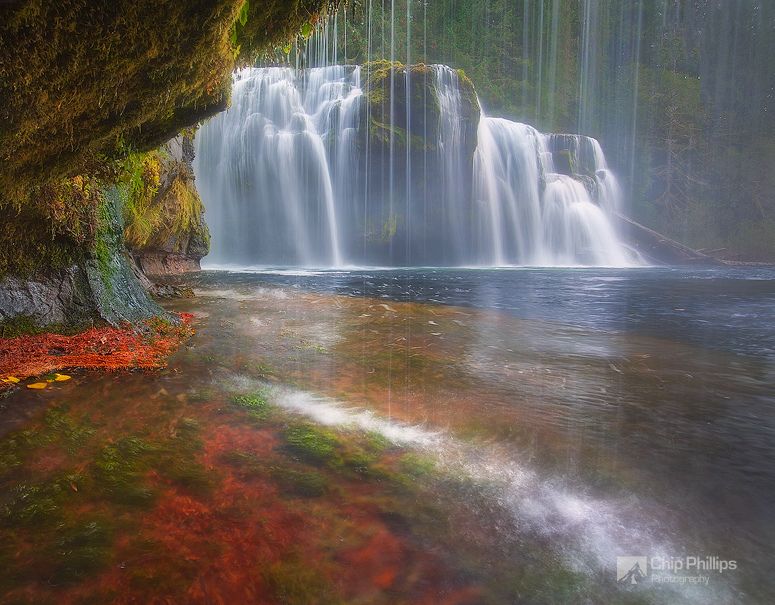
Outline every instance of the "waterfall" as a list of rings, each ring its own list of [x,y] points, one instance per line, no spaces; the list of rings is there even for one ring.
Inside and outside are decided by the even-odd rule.
[[[444,65],[432,65],[435,92],[440,109],[436,143],[441,195],[442,205],[441,231],[448,235],[441,244],[446,248],[446,256],[452,264],[463,264],[471,261],[470,243],[466,227],[469,213],[469,188],[465,176],[467,169],[464,154],[464,139],[465,135],[461,120],[462,104],[458,72]]]
[[[210,211],[208,219],[213,236],[212,261],[248,264],[258,262],[285,265],[342,265],[347,255],[341,245],[341,232],[350,227],[347,214],[356,200],[350,185],[358,177],[351,172],[358,164],[356,157],[356,134],[361,95],[359,67],[334,66],[297,72],[289,68],[248,69],[236,74],[232,108],[212,119],[197,137],[197,158],[195,162],[198,188]]]
[[[499,265],[582,265],[627,266],[637,261],[620,241],[612,224],[611,215],[619,209],[619,188],[614,175],[608,168],[601,147],[595,139],[578,135],[543,135],[528,125],[482,115],[478,131],[479,141],[474,160],[474,199],[484,210],[479,228],[480,240],[487,245],[481,251],[485,263]]]
[[[396,98],[372,106],[361,82],[361,67],[338,65],[298,70],[285,67],[251,68],[235,73],[232,107],[207,122],[197,135],[195,169],[199,191],[206,206],[213,244],[207,262],[216,265],[264,266],[427,265],[629,265],[634,258],[619,239],[611,221],[621,202],[619,187],[596,140],[578,135],[543,134],[530,126],[500,118],[471,115],[471,97],[464,99],[458,71],[442,65],[422,66],[414,77],[410,68],[393,68],[385,87]]]

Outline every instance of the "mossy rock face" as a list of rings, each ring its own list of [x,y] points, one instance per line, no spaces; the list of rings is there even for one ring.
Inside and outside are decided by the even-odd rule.
[[[193,132],[185,132],[158,149],[144,154],[133,154],[127,161],[128,169],[124,177],[127,184],[128,194],[123,209],[126,222],[125,235],[127,244],[133,256],[146,274],[157,275],[199,269],[199,260],[209,252],[210,234],[204,219],[204,206],[195,187],[192,163],[194,157]]]
[[[161,311],[143,293],[126,252],[114,202],[105,216],[106,195],[129,199],[127,185],[122,181],[127,155],[147,152],[228,105],[233,67],[246,63],[290,38],[328,7],[330,0],[264,0],[193,0],[189,2],[116,0],[111,2],[12,0],[0,4],[0,166],[0,324],[25,315],[36,326],[62,322],[72,324],[85,320],[132,321]],[[199,258],[208,251],[209,235],[201,216],[201,204],[188,178],[173,178],[166,187],[167,198],[159,202],[163,218],[144,244]],[[182,216],[172,210],[187,210]]]
[[[40,270],[35,278],[6,276],[0,279],[0,334],[15,335],[49,329],[64,329],[83,327],[97,320],[116,325],[124,321],[135,322],[155,316],[165,315],[164,311],[152,301],[138,279],[131,261],[126,252],[123,239],[123,219],[121,215],[121,192],[117,187],[100,192],[92,241],[79,252],[80,259],[64,269]]]
[[[412,152],[431,152],[436,150],[441,106],[436,85],[436,76],[433,65],[418,64],[407,66],[400,63],[380,60],[366,63],[361,67],[368,112],[363,112],[363,120],[369,119],[368,129],[370,143],[378,148],[388,146],[392,135],[394,147],[404,149],[410,144]],[[473,84],[462,70],[457,70],[461,99],[461,116],[467,155],[472,156],[476,146],[477,139],[476,135],[481,111]],[[407,98],[411,110],[407,112]],[[410,88],[407,96],[407,80]]]
[[[95,165],[116,154],[119,140],[141,152],[159,146],[183,129],[227,107],[232,72],[238,61],[246,62],[287,39],[329,4],[329,0],[282,0],[250,1],[244,14],[245,0],[140,1],[118,0],[111,2],[12,0],[0,5],[0,164],[0,199],[23,204],[31,187],[80,174],[92,174]]]

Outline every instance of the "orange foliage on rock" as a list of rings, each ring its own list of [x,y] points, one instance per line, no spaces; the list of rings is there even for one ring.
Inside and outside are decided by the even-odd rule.
[[[190,325],[193,315],[180,312],[181,324],[177,325],[158,319],[147,320],[140,328],[126,324],[120,327],[106,327],[92,328],[78,334],[69,336],[47,333],[0,340],[0,377],[10,376],[20,379],[44,374],[67,368],[80,368],[114,370],[132,368],[150,369],[164,367],[167,358],[193,331]],[[0,389],[11,386],[12,382],[0,383]]]

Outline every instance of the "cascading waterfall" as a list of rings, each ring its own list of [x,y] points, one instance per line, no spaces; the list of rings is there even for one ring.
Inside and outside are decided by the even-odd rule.
[[[352,66],[331,66],[301,70],[281,67],[247,69],[236,74],[232,107],[203,126],[197,137],[196,175],[213,237],[209,262],[219,265],[303,266],[384,265],[630,265],[634,257],[618,238],[611,220],[620,203],[619,188],[597,140],[577,135],[545,135],[525,124],[481,115],[476,129],[469,129],[457,71],[436,64],[410,79],[411,69],[392,69],[388,89],[396,98],[381,100],[388,136],[374,140],[375,113],[361,83],[361,68]]]
[[[349,171],[357,166],[355,140],[361,96],[359,68],[334,66],[298,72],[289,68],[250,69],[239,73],[234,87],[232,108],[209,121],[197,137],[197,158],[195,162],[199,190],[210,211],[208,218],[214,238],[213,257],[216,261],[241,263],[258,262],[298,265],[341,265],[344,259],[340,241],[341,232],[349,228],[347,212],[355,201],[348,185],[358,177]],[[324,140],[335,135],[336,158],[330,158]]]
[[[474,160],[474,186],[475,200],[486,209],[480,229],[480,241],[490,245],[490,254],[493,264],[627,266],[636,261],[619,240],[610,220],[610,215],[619,209],[619,188],[614,175],[608,168],[601,148],[597,140],[576,135],[544,135],[527,125],[503,119],[482,116],[479,126],[479,141]],[[595,192],[598,204],[594,203],[589,188]],[[565,166],[557,167],[555,157],[564,162]],[[584,178],[589,181],[585,187]]]

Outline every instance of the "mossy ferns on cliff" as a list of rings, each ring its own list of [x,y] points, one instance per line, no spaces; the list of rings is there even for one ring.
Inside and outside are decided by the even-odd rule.
[[[162,169],[162,158],[158,149],[147,153],[134,153],[129,156],[124,164],[124,172],[120,181],[124,199],[123,212],[125,223],[125,233],[127,243],[134,246],[144,245],[151,236],[158,222],[157,218],[158,212],[153,211],[152,204],[159,189]]]

